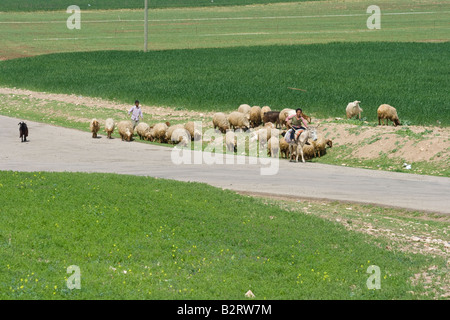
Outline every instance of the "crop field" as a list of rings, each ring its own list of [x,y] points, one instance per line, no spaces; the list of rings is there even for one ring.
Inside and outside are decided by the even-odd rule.
[[[360,100],[366,118],[370,121],[377,121],[376,110],[381,103],[388,103],[398,108],[401,119],[417,125],[442,123],[450,126],[448,90],[450,65],[446,63],[450,58],[450,43],[421,44],[413,43],[335,43],[311,45],[246,47],[233,48],[159,51],[146,53],[127,51],[106,51],[86,53],[69,53],[6,61],[0,64],[0,85],[12,87],[23,87],[34,90],[116,99],[125,103],[137,98],[145,105],[167,106],[206,111],[227,111],[236,109],[242,103],[261,106],[268,105],[274,110],[300,107],[315,118],[334,117],[345,117],[345,106],[348,101]],[[288,87],[303,88],[306,92],[287,89]]]
[[[204,7],[209,7],[232,6],[241,5],[264,4],[275,3],[280,2],[284,3],[293,2],[301,2],[306,0],[220,0],[151,0],[148,2],[149,8],[157,8]],[[3,11],[51,11],[60,10],[73,4],[73,1],[62,0],[21,0],[20,2],[12,0],[3,0],[0,9]],[[144,4],[144,0],[130,0],[126,1],[118,0],[78,0],[77,5],[84,10],[99,10],[122,9],[136,9],[143,8]]]
[[[367,29],[367,21],[370,16],[366,11],[371,2],[367,1],[325,2],[321,1],[275,4],[260,6],[233,6],[227,7],[156,9],[149,12],[149,50],[211,48],[237,46],[310,44],[310,43],[387,41],[392,42],[435,42],[450,41],[450,6],[447,1],[437,2],[427,0],[419,2],[383,0],[379,2],[382,17],[381,28],[377,30]],[[2,13],[0,4],[0,58],[5,59],[49,53],[61,52],[107,50],[143,50],[144,10],[105,10],[81,11],[81,29],[69,30],[66,25],[66,21],[70,16],[63,7],[60,11],[50,12],[14,12]]]

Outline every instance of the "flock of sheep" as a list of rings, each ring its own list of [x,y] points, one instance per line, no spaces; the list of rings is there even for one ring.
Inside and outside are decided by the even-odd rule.
[[[260,147],[267,147],[268,156],[292,159],[300,153],[284,138],[288,129],[287,118],[295,114],[296,110],[288,108],[278,111],[273,111],[267,106],[262,107],[243,104],[237,110],[227,114],[220,112],[215,113],[212,118],[213,129],[222,136],[214,138],[214,143],[225,145],[228,152],[237,152],[237,136],[239,132],[245,132],[250,134],[249,141],[258,143]],[[196,141],[202,139],[202,132],[195,128],[194,122],[172,125],[168,122],[162,122],[151,125],[141,122],[134,129],[131,121],[124,120],[116,124],[112,118],[105,120],[105,131],[109,139],[116,128],[122,140],[131,141],[135,133],[141,140],[154,141],[161,143],[179,144],[186,147],[192,140]],[[332,148],[332,141],[319,134],[316,139],[310,139],[302,148],[304,158],[308,159],[325,155],[327,147]],[[396,109],[384,103],[377,110],[379,125],[385,121],[391,120],[395,126],[400,125]],[[359,105],[360,101],[355,101],[348,104],[346,108],[347,119],[356,116],[361,117],[362,109]],[[92,137],[96,138],[101,126],[97,119],[92,119],[90,125]],[[302,113],[304,119],[311,123],[311,118]]]
[[[241,104],[236,112],[234,111],[227,115],[222,112],[215,113],[212,120],[214,128],[225,134],[225,140],[227,151],[236,151],[237,137],[236,133],[240,130],[248,130],[250,137],[249,141],[253,142],[257,141],[260,147],[266,147],[269,156],[290,159],[294,159],[298,154],[297,149],[291,146],[297,142],[288,143],[285,137],[288,127],[286,119],[297,112],[294,109],[286,108],[280,111],[272,111],[270,107],[266,106],[262,107],[256,106],[251,107],[249,104]],[[332,141],[319,134],[316,140],[302,146],[302,150],[305,158],[309,159],[317,156],[319,157],[325,153],[325,147],[332,147]],[[310,124],[311,118],[304,114],[302,115]]]

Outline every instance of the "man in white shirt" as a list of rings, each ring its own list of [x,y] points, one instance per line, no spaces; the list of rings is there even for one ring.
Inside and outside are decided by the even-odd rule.
[[[139,122],[139,118],[143,119],[142,109],[139,106],[139,102],[137,99],[135,102],[135,106],[133,106],[128,112],[128,116],[131,112],[131,119],[133,123],[133,129],[137,126]]]

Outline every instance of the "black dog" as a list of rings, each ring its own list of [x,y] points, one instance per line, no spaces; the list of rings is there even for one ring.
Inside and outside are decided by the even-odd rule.
[[[28,128],[25,122],[20,122],[19,125],[20,126],[19,129],[20,136],[19,137],[21,138],[21,142],[25,142],[27,141],[26,139],[28,135]]]

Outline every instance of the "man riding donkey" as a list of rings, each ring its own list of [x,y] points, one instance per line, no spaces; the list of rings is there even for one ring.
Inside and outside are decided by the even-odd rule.
[[[308,128],[307,122],[302,116],[303,113],[301,108],[297,108],[296,110],[296,114],[289,116],[286,120],[287,127],[288,127],[292,128],[285,134],[288,135],[288,140],[294,140],[296,131],[301,130],[306,130],[306,128]],[[307,141],[306,144],[310,144]]]
[[[301,108],[296,109],[296,114],[288,117],[286,122],[288,127],[291,127],[285,135],[285,139],[289,146],[289,153],[292,161],[294,161],[292,156],[294,156],[295,161],[298,162],[301,155],[302,162],[305,162],[303,151],[303,146],[306,144],[310,144],[307,139],[317,140],[316,130],[317,129],[313,127],[309,128],[305,119],[304,120]]]

